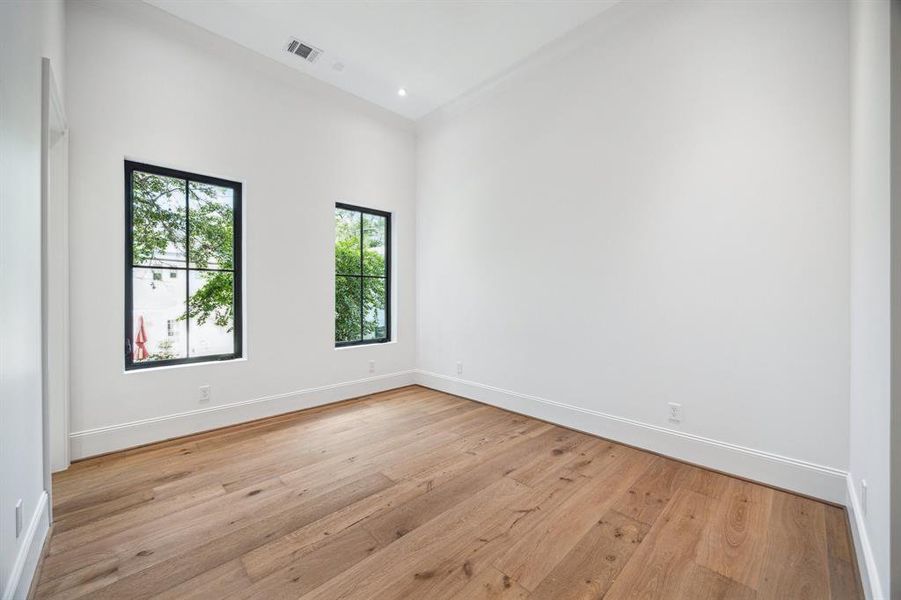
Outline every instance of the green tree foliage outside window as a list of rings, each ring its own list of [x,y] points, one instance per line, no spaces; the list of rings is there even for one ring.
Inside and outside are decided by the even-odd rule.
[[[340,343],[367,341],[385,341],[388,335],[387,326],[387,284],[389,275],[386,257],[388,242],[388,216],[338,207],[335,213],[335,342]]]
[[[184,203],[173,206],[158,201],[185,190],[185,181],[136,171],[133,180],[133,260],[135,265],[153,265],[166,260],[173,248],[178,252],[186,247],[187,211]],[[233,208],[230,203],[214,201],[220,191],[218,187],[191,181],[188,187],[190,214],[190,267],[205,269],[232,269],[234,241],[233,220]],[[204,283],[189,298],[187,314],[179,316],[179,320],[194,319],[201,325],[211,319],[218,326],[232,330],[234,321],[234,289],[232,273],[227,271],[201,271],[200,276]]]

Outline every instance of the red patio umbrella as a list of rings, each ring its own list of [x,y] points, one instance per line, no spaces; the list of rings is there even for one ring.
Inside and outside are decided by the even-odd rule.
[[[139,316],[139,327],[135,339],[135,348],[133,358],[135,361],[148,359],[149,354],[146,348],[147,337],[144,325],[144,320],[143,316]]]

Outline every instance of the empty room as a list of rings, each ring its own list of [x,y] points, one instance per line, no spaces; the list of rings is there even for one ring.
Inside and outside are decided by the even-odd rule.
[[[596,600],[600,599],[901,600],[901,3],[894,0],[0,0],[0,599]]]

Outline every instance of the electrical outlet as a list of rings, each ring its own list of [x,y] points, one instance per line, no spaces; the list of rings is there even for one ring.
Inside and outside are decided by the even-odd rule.
[[[211,400],[211,385],[203,385],[199,387],[199,398],[200,402],[207,402]]]
[[[860,498],[861,508],[863,516],[867,516],[868,508],[868,486],[866,480],[860,480]]]
[[[369,374],[375,373],[376,369],[375,362],[374,360],[370,360],[368,364]]]
[[[17,539],[20,535],[23,527],[23,500],[19,498],[15,506],[15,533]]]
[[[461,361],[457,361],[456,366],[456,372],[458,376],[462,375],[463,373],[463,362]]]
[[[668,402],[669,413],[668,418],[670,422],[677,423],[681,422],[683,417],[683,411],[681,403]]]

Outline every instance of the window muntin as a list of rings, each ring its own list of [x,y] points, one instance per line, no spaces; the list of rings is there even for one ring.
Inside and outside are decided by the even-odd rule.
[[[241,288],[241,183],[127,161],[125,167],[126,238],[125,315],[125,365],[128,369],[240,358],[242,349]]]
[[[338,203],[335,212],[335,343],[337,347],[390,341],[391,221],[391,213]]]

